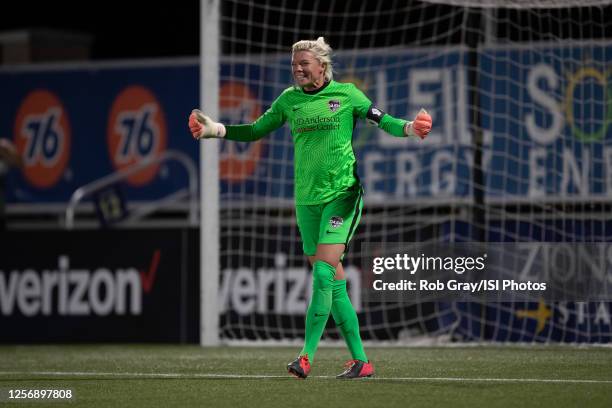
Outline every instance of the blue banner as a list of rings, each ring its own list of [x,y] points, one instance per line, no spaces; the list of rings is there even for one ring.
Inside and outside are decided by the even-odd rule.
[[[12,138],[24,160],[24,168],[9,174],[7,198],[9,203],[66,203],[77,187],[171,148],[186,153],[197,163],[199,159],[199,146],[191,138],[186,125],[187,114],[199,104],[198,59],[169,62],[93,64],[63,68],[7,69],[0,71],[0,136]],[[586,42],[575,46],[539,45],[534,49],[515,47],[490,47],[479,50],[479,103],[484,134],[483,164],[488,199],[605,199],[612,191],[612,81],[608,67],[612,59],[612,44]],[[471,200],[473,147],[469,116],[468,49],[458,48],[363,50],[356,54],[337,54],[338,80],[354,82],[381,108],[394,116],[410,119],[423,107],[433,116],[434,128],[426,140],[395,138],[359,122],[353,140],[367,202],[391,204],[427,200]],[[222,200],[229,202],[265,198],[281,205],[290,204],[293,196],[293,147],[287,126],[255,143],[222,142],[220,162]],[[220,120],[226,123],[249,123],[263,113],[284,88],[292,85],[289,55],[281,57],[225,60],[221,66]],[[150,168],[129,178],[124,193],[127,201],[156,199],[187,185],[186,173],[177,165],[170,163]]]
[[[13,140],[24,160],[23,170],[9,172],[7,199],[9,203],[66,203],[77,188],[120,169],[169,149],[187,151],[197,163],[198,146],[192,139],[186,124],[186,117],[198,100],[198,74],[195,63],[160,66],[124,66],[88,65],[78,68],[7,71],[0,73],[0,105],[0,134]],[[125,184],[127,198],[131,200],[149,200],[156,199],[187,185],[186,172],[174,162],[143,170],[129,178]]]
[[[511,200],[513,196],[535,198],[606,198],[612,193],[612,98],[612,72],[609,68],[612,61],[612,44],[585,43],[581,46],[565,47],[540,45],[534,49],[512,48],[486,49],[480,54],[481,88],[481,102],[484,130],[489,133],[490,151],[486,156],[488,177],[487,192],[489,196],[503,197]]]

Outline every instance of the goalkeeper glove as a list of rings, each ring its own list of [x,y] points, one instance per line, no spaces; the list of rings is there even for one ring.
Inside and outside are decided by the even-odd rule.
[[[193,109],[189,117],[189,122],[188,122],[190,130],[194,139],[211,138],[223,138],[226,134],[226,130],[224,125],[214,121],[209,117],[205,115],[198,109]]]
[[[432,125],[432,119],[428,112],[424,109],[421,109],[418,113],[415,118],[412,122],[408,121],[404,128],[404,134],[407,136],[417,136],[423,139],[427,136],[431,129]]]

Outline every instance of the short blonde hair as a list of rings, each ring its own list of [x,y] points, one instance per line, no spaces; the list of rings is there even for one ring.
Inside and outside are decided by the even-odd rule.
[[[325,65],[325,71],[324,76],[327,81],[331,81],[333,78],[332,49],[328,43],[326,43],[324,37],[318,37],[316,41],[312,40],[302,40],[293,44],[292,49],[292,55],[300,51],[310,51],[320,63]]]

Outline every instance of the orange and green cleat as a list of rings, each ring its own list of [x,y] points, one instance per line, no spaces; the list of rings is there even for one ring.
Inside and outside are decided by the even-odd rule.
[[[288,372],[297,378],[302,379],[306,378],[310,372],[311,368],[307,355],[303,355],[305,356],[300,356],[295,360],[287,365]]]
[[[374,370],[372,365],[369,361],[367,362],[362,361],[358,360],[351,360],[345,363],[345,371],[335,377],[341,379],[346,379],[363,378],[370,377],[374,374]]]

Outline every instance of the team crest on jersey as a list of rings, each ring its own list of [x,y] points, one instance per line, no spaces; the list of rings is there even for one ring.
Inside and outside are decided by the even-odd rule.
[[[336,228],[340,227],[343,223],[343,218],[338,216],[332,216],[329,222],[332,228]]]
[[[336,100],[331,100],[327,103],[329,104],[329,108],[332,112],[336,112],[339,109],[340,105],[340,101]]]

